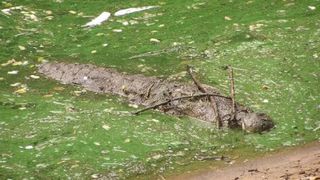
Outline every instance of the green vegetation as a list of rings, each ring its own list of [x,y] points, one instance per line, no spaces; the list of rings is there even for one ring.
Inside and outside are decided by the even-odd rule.
[[[241,154],[252,152],[261,153],[320,139],[319,103],[320,35],[320,14],[317,0],[292,1],[264,0],[240,1],[208,0],[161,0],[94,1],[84,0],[79,2],[63,0],[34,1],[28,0],[5,0],[0,3],[1,9],[22,6],[22,9],[11,10],[11,16],[0,11],[0,179],[18,179],[85,178],[105,176],[114,178],[134,177],[139,174],[151,176],[186,169],[188,164],[195,164],[198,156],[210,156],[216,154],[231,155],[231,151]],[[257,111],[263,111],[269,114],[277,124],[275,129],[265,134],[248,134],[235,130],[220,131],[210,128],[205,128],[189,118],[178,118],[151,111],[138,116],[131,116],[129,112],[136,110],[120,98],[82,91],[79,87],[66,86],[44,78],[36,72],[36,65],[45,60],[87,63],[110,67],[131,73],[140,73],[187,81],[191,80],[184,74],[186,63],[195,66],[201,76],[201,81],[219,88],[223,94],[228,94],[228,79],[224,67],[230,64],[235,68],[237,100]],[[119,17],[113,17],[101,25],[90,29],[80,27],[104,11],[114,12],[123,8],[144,6],[159,4],[159,8]],[[150,51],[158,52],[141,58],[129,58]],[[151,38],[159,39],[160,43],[150,42]],[[113,32],[119,28],[123,32]]]

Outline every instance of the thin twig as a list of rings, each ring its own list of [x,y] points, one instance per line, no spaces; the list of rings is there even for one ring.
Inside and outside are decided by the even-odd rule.
[[[236,113],[237,109],[236,110],[235,94],[234,78],[233,68],[230,66],[228,66],[228,71],[230,83],[230,94],[232,102],[231,115],[231,120],[234,120],[235,118]]]
[[[188,73],[191,77],[193,81],[200,91],[200,92],[204,93],[208,93],[207,92],[201,84],[195,77],[192,72],[191,67],[192,66],[187,65],[187,71]]]
[[[129,59],[134,59],[146,57],[155,56],[165,53],[167,53],[165,52],[169,49],[161,49],[163,50],[151,51],[144,53],[129,57]]]
[[[148,99],[150,96],[151,91],[153,87],[155,84],[155,82],[153,82],[148,88],[146,91],[145,95],[144,96],[145,99]]]
[[[164,49],[153,51],[151,51],[140,54],[129,57],[129,59],[134,59],[147,57],[156,56],[163,54],[168,54],[181,51],[182,50],[184,50],[184,48],[188,48],[190,47],[178,46],[172,46]]]
[[[213,96],[209,96],[209,100],[213,109],[215,115],[214,119],[216,122],[217,129],[218,127],[219,129],[222,125],[221,119],[217,105],[217,104]],[[187,71],[191,77],[195,84],[198,88],[200,92],[205,93],[207,93],[206,89],[201,85],[201,84],[195,77],[192,73],[191,67],[188,64],[187,69]]]
[[[160,106],[165,105],[171,102],[179,100],[186,99],[201,97],[207,96],[212,97],[219,97],[226,98],[230,99],[230,97],[228,97],[216,94],[204,93],[203,94],[199,94],[187,96],[183,96],[175,98],[159,103],[145,108],[137,111],[131,114],[137,115],[145,111],[152,109],[154,109]]]

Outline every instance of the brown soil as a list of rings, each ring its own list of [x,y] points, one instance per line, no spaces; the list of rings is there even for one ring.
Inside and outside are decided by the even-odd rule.
[[[186,174],[174,177],[168,178],[174,180],[211,180],[215,179],[220,180],[258,180],[262,179],[269,180],[280,179],[289,180],[293,179],[312,180],[320,180],[320,142],[315,142],[295,149],[291,149],[283,151],[279,153],[272,154],[258,159],[248,161],[235,164],[228,167],[214,170],[210,170],[199,172]]]
[[[223,127],[242,128],[247,131],[254,132],[259,132],[273,128],[273,123],[269,117],[262,113],[254,113],[252,110],[237,103],[237,111],[231,115],[232,107],[232,102],[231,98],[220,95],[217,89],[209,86],[203,85],[207,93],[214,94],[217,96],[211,96],[210,99],[216,102],[217,114],[213,108],[207,96],[200,96],[189,98],[180,99],[175,101],[170,101],[183,96],[191,96],[198,95],[202,93],[196,85],[159,79],[155,77],[148,77],[141,75],[130,75],[118,72],[110,68],[103,68],[88,64],[71,64],[50,62],[39,65],[39,72],[50,78],[57,80],[64,84],[73,84],[81,86],[87,90],[99,93],[104,93],[117,95],[123,97],[131,103],[148,107],[170,100],[168,103],[155,108],[170,115],[181,116],[190,116],[208,122],[215,123],[216,114],[220,115]]]

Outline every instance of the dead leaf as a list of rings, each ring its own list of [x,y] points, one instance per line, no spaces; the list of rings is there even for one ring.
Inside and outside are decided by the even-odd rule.
[[[77,12],[72,10],[70,10],[69,13],[72,14],[77,14]]]
[[[51,94],[46,94],[48,95],[43,95],[44,98],[48,98],[54,96]]]
[[[17,73],[20,71],[14,70],[13,71],[9,71],[8,74],[13,75],[19,74]]]
[[[40,77],[36,75],[31,75],[29,76],[33,79],[39,79]]]
[[[25,87],[23,87],[19,89],[14,92],[15,93],[19,94],[23,94],[27,92],[27,88]]]
[[[150,42],[156,43],[160,43],[160,40],[153,38],[152,39],[151,37]]]
[[[111,31],[119,33],[122,32],[122,29],[114,29]]]
[[[18,48],[23,51],[27,49],[23,46],[19,45]]]
[[[107,130],[107,131],[111,129],[111,127],[110,126],[105,124],[105,125],[102,126],[103,129]]]
[[[1,64],[1,66],[7,66],[14,63],[15,61],[16,63],[15,59],[10,59],[12,60],[9,60],[5,63]]]
[[[225,16],[224,19],[228,21],[232,20],[229,16]]]

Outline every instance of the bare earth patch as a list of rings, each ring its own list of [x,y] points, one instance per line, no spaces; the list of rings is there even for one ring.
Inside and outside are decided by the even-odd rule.
[[[205,180],[209,179],[230,180],[255,180],[262,179],[269,180],[280,179],[289,180],[293,179],[312,180],[320,180],[320,142],[316,142],[294,149],[286,150],[279,153],[268,155],[262,158],[257,159],[232,165],[228,167],[220,169],[189,174],[185,174],[180,176],[170,178],[168,179],[181,180]]]

